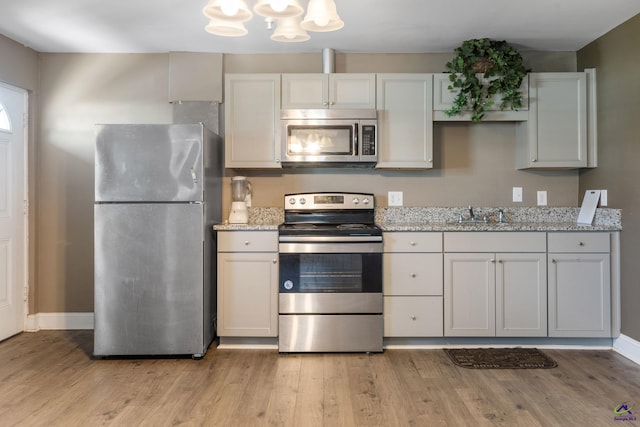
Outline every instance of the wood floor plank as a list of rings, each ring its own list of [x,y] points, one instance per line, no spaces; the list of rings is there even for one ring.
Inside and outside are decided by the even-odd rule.
[[[99,360],[91,357],[93,338],[92,331],[44,331],[21,334],[0,343],[0,426],[7,426],[217,426],[501,426],[639,426],[638,421],[615,421],[613,409],[625,401],[640,408],[640,366],[612,351],[572,350],[544,350],[559,363],[555,369],[475,370],[455,366],[442,350],[388,350],[379,354],[280,354],[274,350],[219,350],[214,345],[202,360],[183,358],[136,359],[130,358]]]

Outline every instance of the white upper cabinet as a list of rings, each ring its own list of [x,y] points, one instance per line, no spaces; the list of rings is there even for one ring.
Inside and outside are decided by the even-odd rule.
[[[449,73],[439,73],[434,75],[433,115],[435,121],[471,121],[471,112],[465,112],[461,115],[447,116],[444,112],[452,107],[457,91],[452,91],[448,88],[451,84]],[[516,111],[510,109],[500,110],[501,98],[499,94],[495,96],[494,103],[490,109],[486,112],[483,121],[518,121],[527,120],[528,115],[527,111],[529,107],[529,80],[526,76],[522,82],[520,89],[522,96],[522,107]]]
[[[549,168],[564,169],[596,166],[595,103],[595,80],[594,69],[586,72],[539,73],[530,73],[530,105],[528,121],[517,124],[516,139],[516,165],[518,169],[538,168]]]
[[[225,168],[281,168],[280,155],[280,74],[227,74],[225,78]]]
[[[427,169],[433,167],[433,114],[432,107],[433,85],[432,74],[377,74],[377,94],[379,157],[376,168],[404,169]]]
[[[352,109],[374,109],[376,105],[376,74],[327,74],[308,73],[304,74],[282,74],[282,109],[324,109],[329,108]]]

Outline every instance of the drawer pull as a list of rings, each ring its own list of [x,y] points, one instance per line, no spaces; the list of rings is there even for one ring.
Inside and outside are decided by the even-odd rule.
[[[416,243],[412,241],[410,243],[411,246],[416,246]]]
[[[416,315],[410,315],[409,318],[413,321],[417,320],[417,319]]]
[[[246,240],[245,242],[244,240],[244,245],[246,246],[250,245],[250,241]]]
[[[585,243],[583,242],[579,242],[579,244],[577,245],[581,246],[585,246]]]

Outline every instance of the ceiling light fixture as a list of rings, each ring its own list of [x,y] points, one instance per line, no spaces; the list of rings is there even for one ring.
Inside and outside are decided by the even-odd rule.
[[[253,8],[253,12],[266,18],[267,28],[272,29],[271,23],[277,20],[277,26],[271,37],[272,40],[280,42],[301,42],[311,39],[306,31],[323,32],[340,30],[344,25],[338,14],[334,0],[309,0],[306,17],[301,18],[305,11],[298,0],[257,0]],[[253,14],[244,0],[210,0],[202,12],[211,20],[205,28],[207,32],[217,35],[231,37],[243,36],[248,33],[243,23],[252,19]]]

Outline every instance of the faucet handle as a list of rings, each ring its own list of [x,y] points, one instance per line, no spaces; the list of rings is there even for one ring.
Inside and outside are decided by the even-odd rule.
[[[506,221],[506,215],[503,209],[499,209],[498,212],[498,222],[501,223],[505,223]]]

